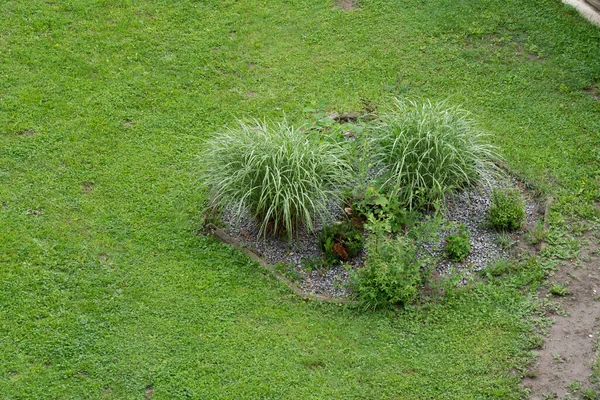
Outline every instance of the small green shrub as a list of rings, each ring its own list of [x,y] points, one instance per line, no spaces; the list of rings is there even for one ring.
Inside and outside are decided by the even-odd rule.
[[[470,236],[468,229],[462,224],[459,228],[458,233],[449,235],[446,238],[446,242],[445,251],[447,256],[449,260],[456,262],[462,261],[464,259],[469,255],[471,247]]]
[[[364,246],[364,238],[360,230],[355,227],[349,222],[327,226],[323,228],[319,238],[319,244],[324,256],[324,262],[325,266],[330,266],[338,263],[341,261],[347,261],[357,255]]]
[[[385,224],[388,233],[396,233],[400,232],[406,228],[415,224],[418,219],[419,215],[415,212],[408,209],[395,197],[389,197],[379,192],[373,187],[368,187],[361,196],[353,201],[352,206],[352,212],[357,216],[364,219],[369,223],[369,221],[376,221]]]
[[[375,158],[382,170],[387,171],[387,179],[383,186],[409,207],[434,205],[445,197],[449,192],[476,184],[498,169],[494,163],[498,158],[495,147],[488,143],[487,136],[476,128],[468,113],[459,108],[447,106],[443,103],[420,103],[396,100],[396,107],[394,111],[383,116],[380,122],[371,130],[372,136],[371,145]]]
[[[353,276],[351,288],[357,293],[360,302],[364,307],[373,309],[398,304],[409,304],[417,298],[419,291],[419,286],[422,281],[420,269],[420,263],[416,253],[416,247],[413,242],[401,236],[392,239],[385,237],[379,238],[377,246],[373,237],[367,244],[368,256],[364,267],[358,270]]]
[[[338,144],[326,142],[295,129],[286,123],[270,124],[257,122],[256,127],[241,123],[238,129],[229,129],[206,142],[204,179],[215,194],[213,205],[231,205],[239,216],[246,207],[259,223],[261,236],[268,232],[275,234],[285,233],[290,237],[301,226],[313,231],[315,217],[327,215],[326,201],[333,199],[341,199],[341,187],[348,182],[350,167],[346,159],[346,151]]]
[[[519,193],[516,189],[511,189],[507,190],[495,190],[492,195],[492,202],[488,214],[488,220],[491,227],[500,230],[506,230],[513,231],[521,227],[525,218],[525,214],[524,203]]]

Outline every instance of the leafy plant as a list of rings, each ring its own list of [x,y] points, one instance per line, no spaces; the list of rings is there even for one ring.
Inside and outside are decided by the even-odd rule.
[[[293,233],[302,226],[313,231],[315,218],[327,215],[326,201],[341,198],[341,186],[348,181],[350,169],[343,148],[336,144],[319,140],[292,127],[285,122],[272,124],[257,121],[254,126],[243,123],[236,129],[230,129],[217,135],[206,144],[204,180],[215,192],[214,204],[231,206],[239,216],[246,207],[260,224],[260,235],[286,233],[290,239]]]
[[[446,242],[445,251],[449,260],[456,262],[462,261],[469,255],[471,247],[470,234],[467,228],[463,224],[459,228],[457,233],[446,236]]]
[[[377,191],[374,187],[370,186],[364,192],[360,198],[354,200],[352,204],[352,211],[359,217],[366,219],[367,223],[374,220],[385,223],[388,227],[388,233],[396,233],[400,232],[405,228],[414,224],[418,219],[418,214],[408,209],[395,197],[386,195]]]
[[[443,103],[419,103],[407,100],[396,100],[394,111],[383,116],[380,122],[372,130],[372,142],[377,162],[388,174],[383,186],[409,207],[435,204],[444,198],[449,192],[476,184],[498,169],[493,162],[498,159],[496,148],[487,142],[487,135],[477,129],[466,111],[456,107],[449,107]]]
[[[584,221],[578,221],[571,226],[571,232],[572,232],[574,236],[583,236],[586,232],[590,230],[590,228],[586,222]]]
[[[569,293],[568,289],[566,285],[554,282],[550,285],[549,290],[550,293],[556,296],[561,296],[559,297],[567,296]]]
[[[357,255],[364,245],[364,238],[360,230],[358,229],[349,222],[332,225],[324,227],[320,235],[319,243],[324,256],[324,262],[327,267],[341,261],[347,261]]]
[[[421,265],[416,253],[416,247],[413,242],[402,236],[394,238],[381,237],[376,245],[373,238],[367,243],[368,256],[364,267],[358,270],[353,276],[351,286],[358,296],[360,302],[364,307],[373,309],[398,304],[408,304],[415,300],[419,292],[419,286],[422,281],[420,269]]]
[[[589,400],[596,400],[600,398],[600,397],[597,391],[591,388],[586,388],[581,390],[580,394],[582,399]]]
[[[303,258],[301,261],[302,269],[305,271],[310,272],[321,269],[323,266],[323,260],[321,257],[313,256],[314,257]]]
[[[581,387],[581,383],[578,381],[576,380],[572,382],[568,386],[569,391],[574,392],[578,391]]]
[[[411,226],[405,235],[417,242],[417,245],[421,245],[427,242],[434,242],[439,243],[439,231],[451,229],[451,224],[447,221],[444,213],[435,211],[437,212],[426,215]]]
[[[516,189],[509,189],[507,190],[494,190],[492,196],[492,200],[490,208],[488,212],[488,219],[490,227],[500,230],[506,230],[513,231],[521,227],[525,218],[525,214],[524,203],[519,193]]]

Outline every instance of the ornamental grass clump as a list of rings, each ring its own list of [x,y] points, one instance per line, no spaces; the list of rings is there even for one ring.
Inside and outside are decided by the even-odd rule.
[[[231,207],[239,217],[246,208],[258,222],[260,235],[273,234],[286,234],[289,238],[302,227],[312,231],[317,218],[326,216],[328,202],[341,198],[343,185],[348,183],[350,169],[344,149],[338,144],[326,142],[292,127],[286,123],[270,123],[257,121],[255,125],[240,123],[239,127],[219,134],[206,144],[204,180],[214,192],[214,205]]]
[[[488,136],[475,127],[467,112],[457,107],[450,107],[442,103],[421,103],[405,100],[396,100],[395,109],[382,117],[372,130],[371,142],[375,158],[387,178],[383,184],[384,188],[410,207],[428,206],[444,199],[447,194],[476,184],[497,171],[495,163],[499,158],[495,147],[488,142]]]

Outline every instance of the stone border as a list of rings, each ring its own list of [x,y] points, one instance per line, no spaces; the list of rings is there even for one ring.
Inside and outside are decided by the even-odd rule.
[[[358,304],[358,302],[346,298],[315,294],[308,293],[303,290],[292,281],[279,272],[276,268],[261,257],[256,250],[239,242],[224,231],[210,222],[205,224],[206,231],[224,243],[232,246],[243,253],[251,259],[259,264],[277,280],[287,286],[292,292],[303,300],[308,301],[314,301],[326,303],[345,304]]]

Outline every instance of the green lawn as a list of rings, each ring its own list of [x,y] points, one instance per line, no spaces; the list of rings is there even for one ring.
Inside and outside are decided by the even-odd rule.
[[[557,0],[360,1],[361,10],[344,13],[325,0],[219,1],[102,0],[34,1],[17,0],[0,3],[0,398],[5,399],[281,398],[520,399],[519,374],[528,357],[531,302],[526,292],[536,289],[544,265],[531,263],[514,276],[475,285],[437,303],[400,312],[359,312],[345,307],[302,303],[243,255],[197,232],[206,195],[198,178],[203,142],[215,131],[239,118],[270,117],[302,122],[304,108],[325,100],[327,110],[351,111],[361,108],[363,99],[384,108],[392,95],[448,101],[468,108],[499,145],[509,165],[556,197],[554,225],[573,215],[591,218],[600,195],[600,101],[582,89],[600,85],[600,31]]]

